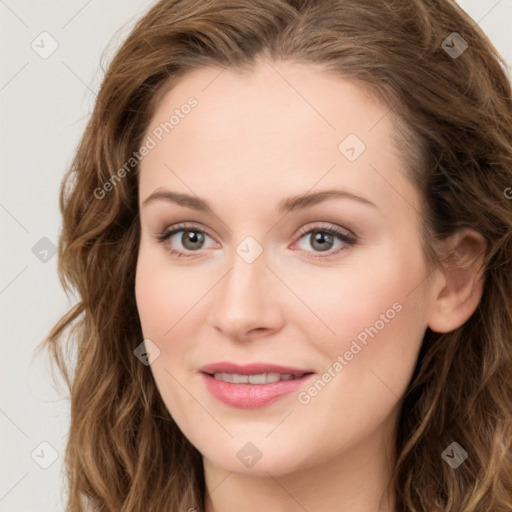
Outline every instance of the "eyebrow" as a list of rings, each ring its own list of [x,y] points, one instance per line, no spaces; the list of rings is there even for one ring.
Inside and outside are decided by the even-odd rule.
[[[292,196],[283,200],[279,203],[278,210],[281,214],[308,208],[325,201],[333,199],[351,199],[361,203],[379,209],[376,205],[369,200],[342,189],[329,189],[324,191],[311,192],[300,195]],[[143,201],[142,206],[145,206],[150,203],[157,200],[163,200],[175,203],[181,206],[200,211],[213,213],[213,209],[207,201],[196,196],[171,191],[159,188],[152,193]]]

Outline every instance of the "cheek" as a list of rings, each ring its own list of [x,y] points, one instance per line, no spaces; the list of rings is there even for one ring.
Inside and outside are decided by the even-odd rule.
[[[365,423],[370,415],[383,419],[406,390],[413,372],[426,328],[425,297],[424,288],[420,285],[424,279],[426,271],[420,249],[413,249],[406,254],[398,249],[398,245],[380,253],[377,265],[374,254],[369,262],[363,256],[349,271],[333,272],[329,279],[321,280],[314,289],[309,287],[308,304],[329,329],[320,326],[321,335],[313,336],[311,327],[309,339],[323,356],[324,365],[322,381],[327,382],[325,389],[320,382],[318,388],[322,391],[310,390],[318,414],[327,403],[342,403],[359,417],[355,424]]]
[[[172,304],[167,304],[173,294],[163,294],[162,285],[162,280],[157,278],[158,273],[152,269],[148,258],[144,258],[144,253],[140,253],[137,265],[135,284],[135,296],[143,333],[145,338],[156,339],[160,338],[165,330],[169,328],[168,320],[165,312],[168,308],[172,312]]]
[[[143,335],[155,343],[160,351],[160,357],[152,363],[151,368],[159,384],[164,381],[169,385],[173,379],[165,372],[193,373],[197,361],[192,357],[198,350],[195,342],[198,338],[198,330],[204,325],[208,307],[208,294],[219,279],[218,275],[211,275],[207,272],[193,269],[192,266],[173,264],[164,250],[158,250],[142,245],[139,252],[135,283],[135,294]]]
[[[303,298],[309,309],[314,315],[303,315],[303,318],[311,318],[311,322],[315,322],[319,334],[310,341],[318,340],[318,345],[321,351],[332,356],[350,348],[350,342],[356,338],[363,342],[374,337],[388,338],[388,344],[398,346],[407,338],[407,332],[412,333],[411,328],[421,331],[426,328],[425,314],[422,310],[425,298],[419,285],[424,281],[426,271],[420,248],[414,248],[407,252],[399,250],[400,245],[396,243],[379,251],[378,257],[371,251],[358,254],[358,258],[351,259],[344,268],[324,270],[310,274],[303,273],[292,282],[296,295]]]
[[[159,347],[160,356],[151,363],[150,368],[161,396],[168,410],[179,413],[183,399],[180,395],[180,389],[175,380],[176,369],[172,362],[178,361],[178,367],[182,368],[183,359],[186,349],[187,333],[182,330],[187,324],[188,317],[187,312],[197,299],[192,298],[194,288],[179,271],[173,271],[169,264],[161,254],[145,247],[142,243],[139,251],[135,282],[135,296],[144,339],[149,339]]]
[[[194,277],[192,271],[185,272],[178,269],[173,270],[168,258],[163,249],[156,250],[149,248],[143,243],[140,248],[137,263],[135,286],[135,295],[143,332],[145,337],[163,340],[171,335],[170,331],[177,322],[185,315],[188,308],[198,300],[198,292],[197,283],[190,282]]]
[[[369,433],[389,416],[406,390],[413,372],[426,327],[425,315],[423,311],[423,290],[418,285],[426,275],[422,259],[401,256],[391,249],[387,255],[382,253],[378,265],[368,263],[360,266],[352,272],[340,273],[337,279],[335,273],[308,295],[308,304],[335,334],[320,325],[322,335],[314,336],[311,327],[309,338],[317,351],[322,354],[324,363],[319,379],[300,396],[300,410],[305,417],[325,418],[325,423],[331,425],[329,432],[331,446],[343,446],[348,440],[356,440]]]

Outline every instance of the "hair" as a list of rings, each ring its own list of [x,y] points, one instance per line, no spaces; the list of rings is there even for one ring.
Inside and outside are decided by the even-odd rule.
[[[64,290],[78,294],[76,304],[59,320],[41,344],[51,355],[70,391],[71,423],[65,454],[68,498],[67,511],[76,512],[90,509],[111,512],[204,510],[205,485],[201,456],[175,424],[160,395],[149,368],[133,355],[143,338],[134,292],[135,273],[140,235],[137,170],[119,179],[102,200],[94,192],[109,182],[140,147],[160,97],[191,70],[207,66],[249,71],[259,59],[305,63],[356,82],[388,105],[396,131],[396,144],[410,179],[421,194],[422,241],[426,261],[432,269],[446,262],[439,253],[439,243],[463,227],[478,231],[488,243],[483,259],[484,290],[478,308],[461,327],[444,334],[426,330],[414,373],[404,397],[394,449],[396,456],[393,478],[397,512],[503,512],[512,510],[512,204],[505,192],[512,184],[512,93],[503,58],[476,23],[452,0],[161,0],[140,19],[109,64],[90,119],[61,186],[60,205],[63,221],[59,244],[58,274]],[[455,470],[442,460],[441,453],[455,440],[468,452],[468,459]],[[457,59],[449,55],[441,45],[456,30],[469,46]]]

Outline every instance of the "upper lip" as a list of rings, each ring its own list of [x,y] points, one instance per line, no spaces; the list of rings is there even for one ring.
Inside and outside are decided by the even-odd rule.
[[[267,363],[254,363],[242,365],[230,362],[218,362],[205,365],[199,369],[200,372],[212,375],[216,373],[223,373],[245,375],[254,375],[266,373],[273,373],[299,375],[314,372],[310,369],[303,369]]]

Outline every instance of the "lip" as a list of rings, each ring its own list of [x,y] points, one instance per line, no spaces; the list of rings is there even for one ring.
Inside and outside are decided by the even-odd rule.
[[[286,366],[276,365],[268,363],[253,363],[244,365],[228,362],[218,362],[203,366],[198,371],[212,375],[215,373],[232,373],[244,375],[254,375],[264,373],[269,373],[274,372],[284,374],[288,373],[291,374],[296,375],[304,373],[313,373],[313,370],[309,369],[303,369]]]
[[[243,365],[227,362],[219,362],[203,366],[199,370],[209,392],[216,398],[225,404],[238,408],[249,409],[264,407],[297,390],[313,377],[314,373],[312,369],[303,369],[266,363],[255,363]],[[235,384],[218,380],[213,377],[213,373],[231,373],[243,375],[253,375],[271,372],[296,375],[304,374],[303,377],[266,384]]]

